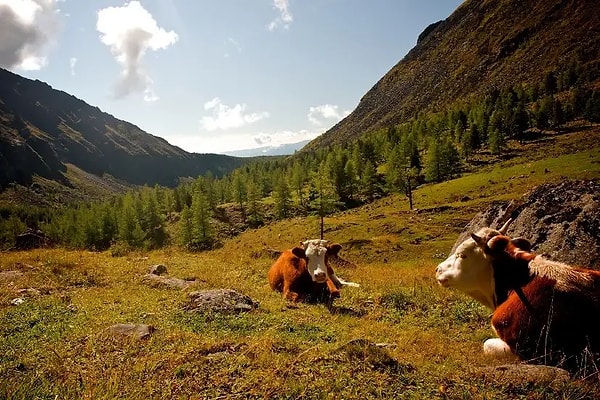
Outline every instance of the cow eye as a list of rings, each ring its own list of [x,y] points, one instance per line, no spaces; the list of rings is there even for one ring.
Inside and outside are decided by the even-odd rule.
[[[457,256],[462,259],[465,259],[466,257],[467,256],[463,253],[458,253]]]

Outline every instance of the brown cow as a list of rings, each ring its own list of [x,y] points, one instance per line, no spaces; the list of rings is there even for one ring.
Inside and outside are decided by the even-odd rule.
[[[486,341],[487,353],[509,350],[521,358],[543,363],[558,364],[572,368],[580,368],[590,361],[599,360],[600,352],[600,271],[580,268],[549,260],[528,251],[531,246],[524,238],[513,239],[504,235],[498,235],[491,238],[483,238],[473,234],[472,238],[491,261],[498,304],[493,313],[492,326],[500,338]]]
[[[330,244],[325,240],[314,239],[301,242],[302,247],[297,247],[283,252],[271,267],[268,273],[268,280],[272,289],[282,292],[283,297],[294,302],[303,301],[321,301],[325,300],[329,303],[339,296],[339,289],[343,286],[360,286],[352,282],[347,282],[337,277],[328,262],[329,257],[337,255],[341,249],[341,244]]]

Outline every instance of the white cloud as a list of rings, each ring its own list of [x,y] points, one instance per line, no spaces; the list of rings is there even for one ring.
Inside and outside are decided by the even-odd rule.
[[[272,136],[267,134],[262,133],[253,137],[254,142],[260,146],[263,146],[268,144],[272,142],[273,139]]]
[[[221,132],[217,133],[201,134],[175,134],[165,135],[164,138],[170,143],[180,147],[188,152],[203,153],[223,153],[240,150],[254,149],[258,147],[270,146],[277,147],[285,144],[296,143],[306,140],[311,140],[319,136],[322,132],[303,130],[297,131],[278,131],[270,133],[225,133]]]
[[[288,29],[290,24],[293,20],[293,16],[289,10],[289,0],[273,0],[273,8],[278,10],[280,15],[267,25],[267,29],[270,31],[273,31],[280,27],[284,29]]]
[[[53,0],[0,0],[0,66],[5,68],[27,70],[38,70],[47,64],[46,54],[47,48],[54,39],[58,32],[60,23],[60,13],[56,6],[57,2]]]
[[[233,128],[237,128],[254,123],[258,121],[269,117],[269,113],[265,112],[257,113],[245,113],[246,108],[246,104],[237,104],[232,107],[221,103],[220,98],[214,98],[204,104],[204,111],[211,111],[212,115],[202,117],[200,124],[206,131],[225,130]]]
[[[351,113],[347,110],[341,113],[339,111],[337,105],[326,104],[318,106],[309,108],[308,119],[311,123],[317,126],[322,126],[331,123],[331,122],[336,123],[343,119],[345,117]]]
[[[178,35],[173,31],[167,31],[157,25],[156,20],[147,10],[143,8],[139,1],[131,1],[120,7],[108,7],[98,11],[96,28],[101,34],[100,38],[103,43],[110,47],[111,52],[122,67],[121,75],[115,86],[115,97],[123,97],[135,93],[143,93],[145,101],[154,101],[158,99],[153,90],[153,82],[143,67],[142,60],[147,50],[155,50],[166,49],[178,41]]]

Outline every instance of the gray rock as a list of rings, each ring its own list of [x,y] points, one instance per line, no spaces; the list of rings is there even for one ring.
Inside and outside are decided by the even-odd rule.
[[[507,384],[519,385],[532,383],[539,384],[543,384],[551,386],[556,385],[559,387],[570,381],[570,376],[569,372],[561,368],[542,365],[520,364],[507,364],[494,367],[488,367],[481,369],[481,373],[488,378],[492,378],[495,382]]]
[[[152,335],[155,330],[154,326],[142,324],[117,324],[108,328],[107,331],[111,334],[115,336],[122,336],[131,337],[139,339],[147,339]]]
[[[149,268],[149,274],[160,275],[166,274],[167,273],[167,269],[165,265],[161,264],[158,264],[154,265]]]
[[[592,181],[565,180],[559,183],[541,185],[522,197],[509,202],[495,202],[472,219],[458,238],[451,252],[468,237],[470,233],[487,226],[498,229],[508,218],[514,218],[507,232],[510,237],[524,237],[532,243],[532,251],[553,260],[584,267],[600,269],[600,184]]]
[[[231,289],[213,289],[189,292],[189,301],[184,307],[186,310],[194,312],[207,313],[213,312],[230,314],[235,313],[247,312],[257,308],[260,304],[247,296],[239,293]]]

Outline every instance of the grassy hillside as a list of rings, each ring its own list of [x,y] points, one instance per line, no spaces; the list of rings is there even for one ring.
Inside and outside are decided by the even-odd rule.
[[[345,288],[331,311],[321,305],[287,306],[279,294],[269,290],[265,275],[272,262],[265,248],[283,249],[318,234],[317,219],[291,219],[245,233],[226,242],[222,249],[196,254],[185,253],[174,248],[113,258],[110,252],[97,253],[55,250],[1,253],[0,262],[0,398],[137,399],[160,398],[336,398],[354,399],[377,398],[470,398],[585,399],[600,396],[600,386],[577,379],[567,383],[523,382],[489,374],[489,368],[504,363],[481,356],[482,342],[491,335],[488,310],[459,293],[440,288],[434,280],[434,267],[444,258],[464,225],[493,200],[516,198],[540,183],[565,179],[600,179],[600,128],[555,136],[519,147],[514,157],[451,181],[419,187],[414,194],[416,210],[410,211],[404,196],[390,196],[360,208],[326,218],[326,238],[343,244],[341,256],[355,266],[338,266],[336,272],[345,279],[361,283],[361,288]],[[142,280],[150,265],[165,264],[171,277],[198,278],[195,288],[232,288],[260,302],[258,310],[242,315],[194,315],[181,310],[187,298],[186,291],[148,287]],[[149,323],[158,329],[148,340],[118,339],[105,332],[107,327],[119,323]],[[384,344],[379,350],[348,343],[356,338]],[[11,307],[10,300],[24,295],[25,303]]]

